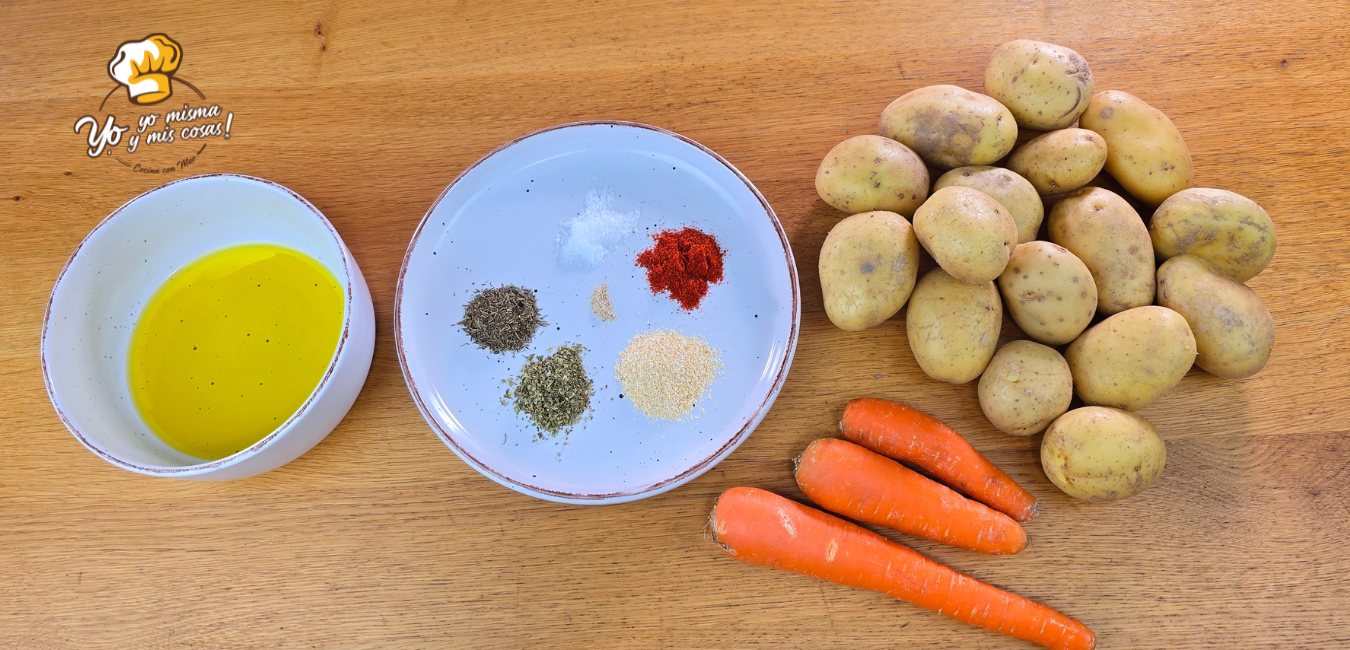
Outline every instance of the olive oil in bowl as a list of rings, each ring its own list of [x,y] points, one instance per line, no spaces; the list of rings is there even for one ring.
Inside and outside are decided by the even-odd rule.
[[[175,450],[206,460],[220,459],[246,449],[271,433],[301,408],[322,379],[336,351],[342,330],[345,300],[343,286],[321,263],[295,250],[271,244],[246,244],[215,251],[181,268],[157,289],[137,321],[131,337],[128,365],[130,389],[136,408],[152,432]]]

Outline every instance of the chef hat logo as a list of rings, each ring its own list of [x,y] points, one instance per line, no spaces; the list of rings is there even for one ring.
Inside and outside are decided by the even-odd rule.
[[[153,104],[169,98],[172,94],[171,78],[182,62],[182,47],[164,34],[153,34],[142,40],[123,43],[108,64],[109,75],[121,85],[126,86],[130,100],[137,104]]]

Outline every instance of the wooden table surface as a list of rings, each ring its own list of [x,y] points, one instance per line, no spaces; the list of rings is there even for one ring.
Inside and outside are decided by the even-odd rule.
[[[900,399],[944,419],[1043,501],[1027,551],[1015,557],[987,557],[894,534],[897,539],[964,572],[1063,610],[1094,628],[1102,648],[1342,648],[1350,646],[1350,354],[1350,193],[1349,16],[1343,3],[1019,3],[685,2],[385,2],[0,3],[0,241],[0,646],[41,648],[634,647],[1024,648],[1031,647],[876,594],[737,563],[708,542],[703,526],[716,494],[735,485],[759,486],[799,499],[788,462],[811,439],[831,435],[846,399],[867,394]],[[1050,485],[1038,465],[1038,439],[1001,435],[980,415],[974,384],[952,387],[923,377],[906,345],[902,315],[861,334],[836,330],[823,314],[816,265],[822,238],[840,216],[817,198],[811,181],[822,154],[846,136],[873,132],[885,103],[916,86],[951,82],[979,91],[987,55],[1000,43],[1021,36],[1062,43],[1086,55],[1100,89],[1126,89],[1165,111],[1183,132],[1195,160],[1197,184],[1234,190],[1261,202],[1276,222],[1281,247],[1269,269],[1250,282],[1275,315],[1278,342],[1267,369],[1246,381],[1221,381],[1198,370],[1143,412],[1168,440],[1168,468],[1157,486],[1115,505],[1073,502]],[[790,234],[805,304],[797,358],[778,402],[748,442],[712,471],[674,492],[623,506],[577,507],[542,502],[501,488],[460,462],[424,423],[405,389],[390,336],[396,271],[413,229],[438,193],[466,166],[510,138],[556,123],[588,119],[630,119],[676,130],[718,151],[758,184]],[[89,230],[122,202],[169,179],[207,172],[241,172],[281,182],[310,200],[332,220],[361,265],[374,296],[379,332],[370,378],[346,420],[314,450],[279,470],[243,481],[203,483],[147,478],[117,469],[82,448],[57,419],[44,390],[37,353],[45,303],[61,265]],[[82,116],[146,114],[116,88],[105,67],[119,44],[157,31],[172,36],[185,51],[178,77],[204,93],[201,101],[180,83],[167,106],[217,104],[234,115],[230,139],[155,145],[92,159],[71,126]],[[196,155],[182,170],[144,172]]]

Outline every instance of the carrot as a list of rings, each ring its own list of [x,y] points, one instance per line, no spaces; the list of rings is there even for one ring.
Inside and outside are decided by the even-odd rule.
[[[1027,547],[1027,535],[1018,523],[1006,515],[970,499],[885,457],[844,440],[827,438],[813,441],[796,460],[794,474],[798,485],[811,500],[825,509],[852,519],[889,527],[904,533],[950,545],[990,554],[1015,554]]]
[[[835,583],[877,591],[962,621],[1057,650],[1090,650],[1095,647],[1095,636],[1084,624],[1049,607],[992,586],[933,561],[916,552],[857,525],[760,489],[737,487],[723,492],[714,506],[710,520],[713,539],[727,553],[744,562],[799,573]]]
[[[846,439],[891,458],[916,464],[943,482],[970,497],[1023,522],[1031,520],[1037,514],[1038,506],[1035,498],[973,448],[963,437],[938,420],[903,404],[875,398],[859,398],[848,403],[839,428]]]

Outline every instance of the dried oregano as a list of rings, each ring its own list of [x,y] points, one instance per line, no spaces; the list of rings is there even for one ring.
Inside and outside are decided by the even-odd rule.
[[[516,413],[526,413],[540,430],[553,435],[578,423],[590,406],[590,400],[594,393],[592,380],[587,376],[581,355],[583,347],[575,344],[562,347],[547,357],[530,356],[515,383],[515,387],[510,393]]]

